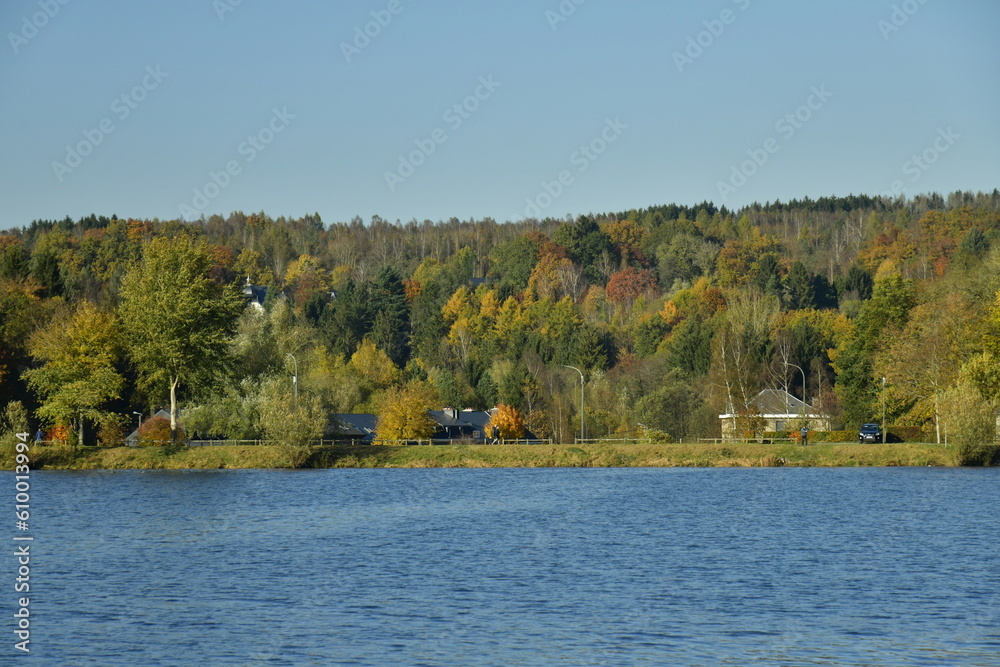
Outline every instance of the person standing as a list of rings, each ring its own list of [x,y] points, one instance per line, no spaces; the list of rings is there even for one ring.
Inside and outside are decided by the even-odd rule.
[[[801,436],[801,443],[803,446],[808,445],[808,430],[807,426],[803,425],[800,432]]]

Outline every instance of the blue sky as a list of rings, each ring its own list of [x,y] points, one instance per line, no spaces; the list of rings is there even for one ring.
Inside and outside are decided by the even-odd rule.
[[[1,229],[40,219],[100,214],[162,219],[263,210],[273,216],[319,212],[326,223],[379,215],[391,221],[576,215],[668,203],[711,201],[729,206],[807,196],[988,190],[1000,186],[1000,4],[994,0],[840,0],[709,0],[698,2],[579,0],[358,0],[354,1],[176,0],[167,3],[132,0],[7,0],[0,5],[0,137]]]

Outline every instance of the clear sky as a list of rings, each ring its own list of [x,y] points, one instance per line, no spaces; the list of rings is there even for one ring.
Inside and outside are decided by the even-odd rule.
[[[675,2],[643,0],[299,0],[4,0],[0,5],[0,151],[0,229],[28,224],[32,219],[97,214],[166,219],[242,211],[295,216],[318,211],[326,223],[379,215],[388,220],[551,217],[708,200],[729,206],[809,196],[990,190],[1000,185],[1000,3],[995,0],[718,0]]]

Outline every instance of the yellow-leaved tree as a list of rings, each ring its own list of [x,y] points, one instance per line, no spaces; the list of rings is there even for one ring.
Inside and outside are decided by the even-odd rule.
[[[383,397],[376,427],[377,443],[386,444],[391,441],[425,439],[433,434],[437,426],[427,412],[434,406],[435,391],[424,382],[414,382],[397,389],[387,391]]]
[[[492,434],[495,427],[499,438],[506,439],[516,439],[523,438],[526,432],[524,419],[519,410],[512,406],[505,404],[500,404],[492,416],[489,423],[488,432]]]
[[[55,317],[48,326],[38,330],[31,339],[30,350],[35,359],[41,362],[39,367],[24,372],[24,377],[42,401],[38,414],[44,422],[55,425],[74,425],[80,446],[84,441],[84,427],[87,422],[102,423],[115,417],[108,404],[119,397],[124,386],[124,380],[116,369],[121,347],[121,336],[117,319],[113,314],[102,310],[90,302],[84,300],[72,311],[66,310]]]
[[[398,382],[400,377],[400,371],[384,351],[376,347],[372,341],[366,338],[358,347],[352,356],[349,362],[361,380],[366,390],[372,391],[385,389]]]

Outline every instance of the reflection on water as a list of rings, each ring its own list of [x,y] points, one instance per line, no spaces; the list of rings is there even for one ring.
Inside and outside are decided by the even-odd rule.
[[[855,665],[1000,665],[1000,565],[996,553],[999,471],[942,469],[546,469],[542,470],[413,470],[40,472],[33,476],[33,657],[41,664],[64,665]]]

